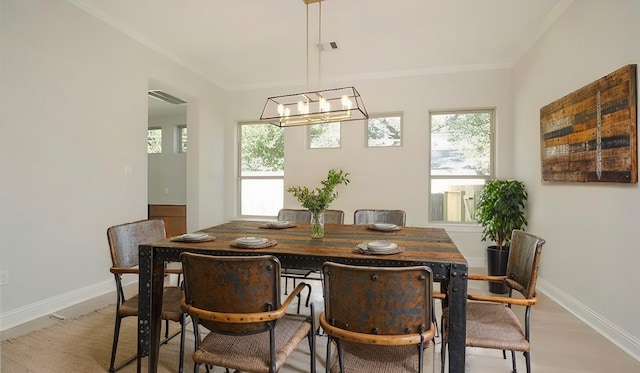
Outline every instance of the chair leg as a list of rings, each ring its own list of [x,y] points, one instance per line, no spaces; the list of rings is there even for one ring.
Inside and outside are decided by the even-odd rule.
[[[118,340],[119,340],[119,332],[122,318],[116,315],[116,320],[114,330],[114,336],[112,348],[112,353],[110,365],[109,372],[113,373],[137,359],[138,355],[136,354],[132,356],[123,362],[119,365],[114,367],[116,356]]]
[[[286,276],[284,276],[285,280],[285,286],[284,295],[288,295],[288,277]],[[285,268],[285,272],[286,274],[286,270]]]
[[[115,372],[114,366],[115,362],[117,347],[119,336],[119,331],[121,322],[121,318],[116,315],[116,316],[113,341],[112,347],[112,351],[110,363],[109,372]]]
[[[446,356],[447,344],[444,340],[444,336],[441,345],[441,373],[444,373],[445,371],[445,364]]]
[[[180,321],[181,323],[181,339],[180,343],[179,364],[179,373],[183,373],[184,367],[184,350],[186,335],[186,323],[187,323],[186,319],[187,319],[185,314],[183,314]]]
[[[513,373],[517,373],[516,362],[515,350],[514,352],[512,349],[511,353],[512,363]]]
[[[528,351],[524,352],[524,353],[526,365],[527,373],[531,373],[531,362],[530,351]]]

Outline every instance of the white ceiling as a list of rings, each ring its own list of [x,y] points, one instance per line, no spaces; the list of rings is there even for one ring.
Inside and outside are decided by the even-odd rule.
[[[569,5],[571,0],[326,0],[322,4],[322,30],[320,34],[323,42],[336,41],[340,48],[321,53],[321,82],[336,80],[354,80],[510,67],[523,55]],[[301,0],[66,0],[225,89],[246,89],[306,83],[307,75],[307,40],[306,5]],[[318,3],[310,7],[310,81],[318,77],[316,44],[318,39]]]

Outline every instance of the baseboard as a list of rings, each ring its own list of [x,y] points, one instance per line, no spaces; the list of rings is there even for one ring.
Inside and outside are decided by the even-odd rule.
[[[590,327],[637,360],[640,361],[640,340],[619,327],[558,288],[538,277],[537,289],[573,315],[590,326]]]
[[[6,330],[41,317],[49,315],[63,309],[91,299],[115,291],[115,284],[112,278],[93,285],[62,294],[0,314],[0,331]]]

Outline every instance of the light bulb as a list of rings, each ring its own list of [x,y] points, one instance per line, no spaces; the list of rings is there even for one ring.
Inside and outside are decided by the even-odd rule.
[[[352,102],[348,97],[347,95],[343,95],[341,98],[342,109],[346,110],[350,110],[352,107]]]
[[[284,106],[282,104],[278,104],[277,110],[279,115],[279,116],[283,116],[284,112]]]

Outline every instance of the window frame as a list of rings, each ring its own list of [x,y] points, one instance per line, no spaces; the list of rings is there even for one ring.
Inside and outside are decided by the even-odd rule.
[[[277,217],[277,211],[275,215],[248,215],[243,214],[242,197],[243,180],[282,180],[283,189],[282,192],[282,199],[283,203],[280,208],[284,208],[284,165],[282,171],[282,175],[263,176],[243,175],[242,164],[242,127],[248,125],[266,125],[273,126],[273,124],[259,121],[245,121],[243,122],[238,122],[237,129],[237,163],[236,167],[237,177],[237,210],[236,215],[242,218],[256,218],[261,219]]]
[[[495,156],[497,144],[496,143],[496,132],[497,110],[495,107],[483,107],[485,108],[465,109],[446,109],[430,110],[428,114],[429,140],[429,145],[430,149],[428,162],[429,168],[429,176],[428,191],[429,201],[428,220],[430,224],[435,224],[449,226],[457,225],[468,226],[478,226],[475,219],[468,221],[459,221],[435,220],[432,214],[432,192],[434,180],[484,180],[483,186],[488,181],[495,178]],[[490,116],[490,130],[489,171],[487,175],[465,175],[461,174],[453,175],[434,175],[432,168],[432,148],[433,122],[432,117],[435,115],[458,114],[473,114],[476,113],[488,113]]]

